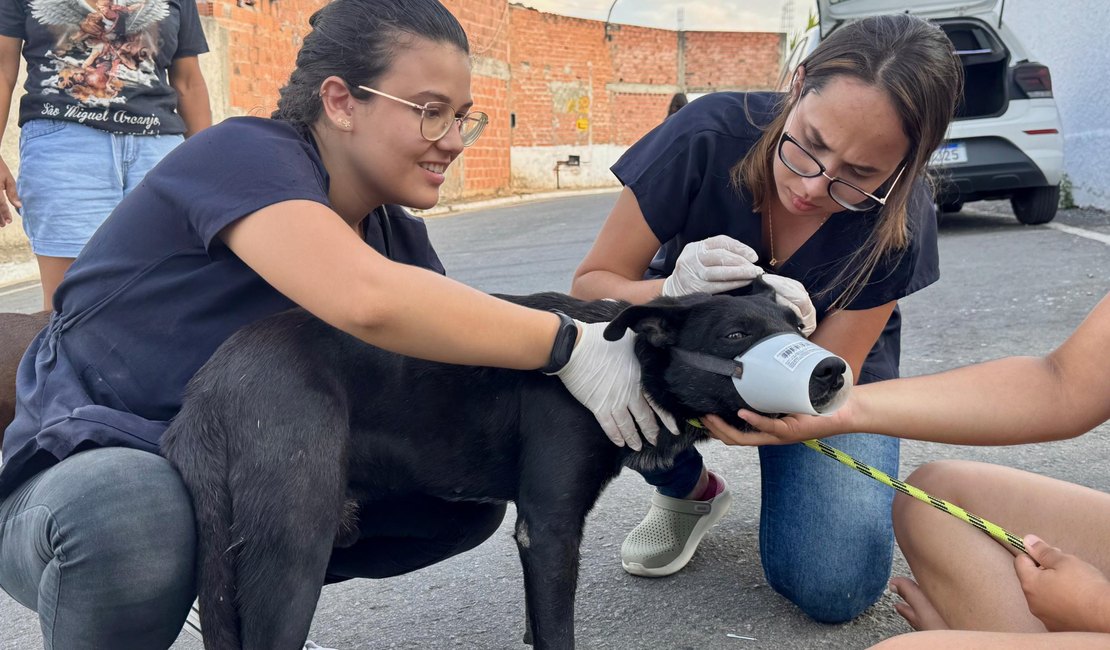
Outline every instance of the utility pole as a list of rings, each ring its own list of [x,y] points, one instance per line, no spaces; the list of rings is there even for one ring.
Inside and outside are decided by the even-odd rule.
[[[781,31],[788,36],[794,31],[794,16],[795,0],[783,0],[783,3],[781,13]]]

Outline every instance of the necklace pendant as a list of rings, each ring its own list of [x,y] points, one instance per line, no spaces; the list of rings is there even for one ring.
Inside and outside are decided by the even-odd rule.
[[[772,257],[769,262],[769,266],[773,268],[777,267],[778,262],[776,258]]]

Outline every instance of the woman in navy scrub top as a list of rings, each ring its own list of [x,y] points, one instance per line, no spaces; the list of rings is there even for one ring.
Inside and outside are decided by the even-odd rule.
[[[635,446],[657,431],[656,418],[641,392],[631,336],[609,343],[600,336],[606,324],[583,325],[561,315],[512,305],[446,279],[422,221],[407,215],[400,205],[427,209],[436,203],[449,165],[482,132],[487,116],[472,111],[470,57],[462,26],[437,0],[336,0],[314,13],[289,83],[282,89],[276,119],[233,118],[201,132],[173,151],[123,200],[81,253],[57,291],[52,319],[25,355],[17,377],[17,416],[6,432],[0,476],[0,588],[39,615],[46,649],[97,648],[152,650],[171,646],[182,627],[194,595],[194,524],[191,503],[178,475],[156,452],[159,438],[180,406],[185,382],[235,329],[297,304],[341,330],[389,350],[443,362],[531,369],[557,374],[594,414],[614,443]],[[412,571],[474,547],[498,529],[505,505],[401,498],[379,505],[381,513],[363,539],[333,556],[328,579],[389,576]]]
[[[960,93],[963,69],[941,29],[907,14],[863,19],[835,30],[796,70],[787,93],[715,93],[692,102],[634,145],[612,169],[625,186],[594,245],[576,272],[572,293],[584,298],[614,297],[642,303],[656,296],[733,290],[765,271],[782,297],[802,315],[812,340],[846,358],[860,384],[898,375],[900,322],[896,301],[936,281],[939,275],[933,202],[921,178],[932,151],[941,143]],[[762,486],[760,553],[768,583],[819,622],[842,622],[853,618],[881,597],[889,576],[893,550],[890,510],[893,492],[798,445],[760,448]],[[691,450],[667,470],[644,475],[656,489],[646,519],[629,534],[622,547],[623,566],[632,574],[654,577],[673,574],[688,563],[702,537],[726,512],[732,497],[723,478],[706,469],[699,454]],[[889,473],[897,473],[899,450],[897,438],[847,433],[830,443]]]

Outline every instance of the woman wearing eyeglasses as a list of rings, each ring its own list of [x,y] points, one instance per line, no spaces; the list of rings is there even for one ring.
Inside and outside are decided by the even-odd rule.
[[[812,340],[847,359],[859,383],[897,377],[900,319],[896,301],[938,280],[938,258],[933,204],[921,177],[952,116],[962,82],[962,68],[942,30],[909,15],[868,18],[838,28],[797,68],[787,93],[715,93],[693,102],[635,144],[612,169],[625,186],[594,245],[576,272],[572,293],[581,297],[614,297],[641,303],[657,296],[738,290],[762,273],[798,311]],[[819,622],[841,622],[855,617],[879,598],[885,587],[892,561],[891,490],[840,468],[799,445],[760,448],[762,483],[760,553],[768,583]],[[675,573],[687,564],[707,530],[726,513],[732,498],[723,478],[707,470],[699,454],[691,450],[668,469],[643,475],[656,489],[647,516],[627,537],[620,552],[626,571],[653,578]],[[833,443],[863,461],[893,473],[898,465],[899,444],[894,438],[848,434]]]
[[[166,157],[119,206],[94,236],[58,288],[52,320],[32,345],[19,370],[17,415],[5,434],[0,481],[0,588],[39,614],[46,648],[166,649],[177,637],[193,599],[194,526],[190,500],[177,474],[156,452],[158,440],[180,406],[185,383],[229,334],[250,322],[298,305],[355,337],[393,351],[443,362],[530,369],[558,374],[598,417],[613,442],[637,447],[658,430],[655,415],[643,397],[630,337],[609,343],[600,336],[606,324],[584,325],[561,315],[515,306],[447,280],[422,222],[398,206],[425,208],[435,205],[449,165],[480,135],[487,116],[472,110],[468,42],[457,20],[437,0],[336,0],[315,13],[273,119],[234,118],[201,132]],[[424,499],[384,503],[378,533],[333,556],[330,579],[403,574],[470,549],[497,530],[505,506]]]

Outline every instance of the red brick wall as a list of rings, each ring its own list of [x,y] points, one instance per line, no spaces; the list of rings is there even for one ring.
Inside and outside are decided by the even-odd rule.
[[[686,32],[686,82],[689,87],[705,90],[716,87],[771,88],[777,82],[785,47],[783,34],[756,32],[728,33],[724,32]]]
[[[594,142],[606,142],[610,140],[609,101],[606,85],[613,77],[613,63],[601,23],[549,14],[514,6],[511,12],[511,82],[510,109],[516,116],[516,126],[512,132],[512,146],[537,146],[565,144],[584,144],[592,137]],[[579,120],[588,120],[587,128],[579,128]]]
[[[685,79],[679,80],[680,35],[674,31],[610,24],[607,36],[604,23],[546,14],[501,0],[442,0],[467,30],[474,59],[473,92],[476,108],[491,115],[486,132],[454,168],[444,193],[451,197],[489,195],[510,191],[511,147],[600,144],[629,145],[662,120],[672,94],[684,85],[691,92],[730,88],[768,88],[776,80],[783,48],[783,35],[764,33],[684,32]],[[203,15],[212,16],[229,35],[226,48],[229,83],[227,100],[231,113],[267,115],[275,108],[279,89],[288,78],[311,14],[327,0],[253,0],[215,0],[198,4]],[[509,127],[512,113],[516,115],[516,128]]]
[[[444,4],[459,20],[467,34],[474,63],[472,85],[475,108],[489,114],[490,122],[479,140],[456,162],[452,171],[454,178],[445,193],[451,197],[500,194],[510,190],[509,65],[510,31],[511,25],[509,6],[506,0],[442,0]]]
[[[664,119],[672,94],[684,88],[691,93],[725,89],[768,89],[777,81],[784,44],[782,33],[679,32],[624,25],[609,25],[608,35],[603,22],[558,16],[515,5],[511,9],[511,56],[512,72],[510,108],[518,120],[511,139],[513,146],[579,145],[587,143],[631,144]],[[581,118],[589,120],[589,130],[582,129]],[[685,70],[684,78],[679,80],[680,68]]]
[[[623,25],[610,25],[609,52],[613,60],[614,72],[614,81],[619,83],[678,84],[678,34],[674,31]]]
[[[216,0],[198,3],[202,15],[211,15],[229,34],[226,55],[229,73],[228,106],[234,113],[268,116],[276,107],[279,89],[286,81],[293,67],[302,38],[309,31],[308,20],[312,13],[325,4],[327,0],[255,0],[253,5],[241,4],[243,0]]]

